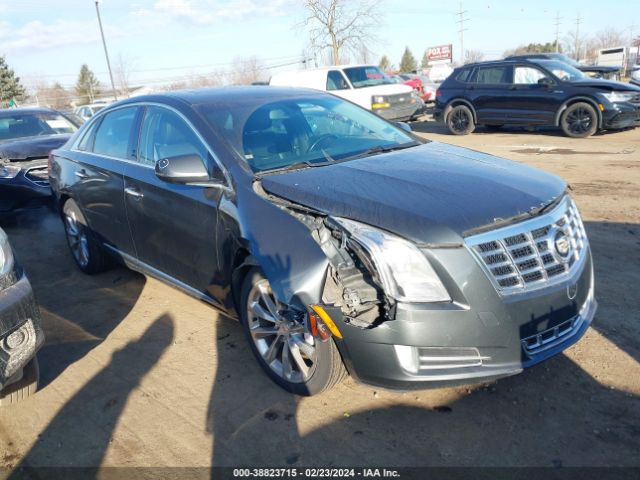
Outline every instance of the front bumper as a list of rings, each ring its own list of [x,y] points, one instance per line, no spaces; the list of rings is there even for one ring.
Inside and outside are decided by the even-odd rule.
[[[597,308],[594,295],[592,261],[589,253],[580,271],[563,283],[545,290],[507,299],[500,298],[482,272],[476,271],[473,263],[465,262],[468,268],[460,274],[468,279],[469,304],[416,305],[398,304],[395,318],[370,329],[359,329],[345,323],[338,310],[327,310],[336,321],[344,339],[336,342],[351,375],[362,382],[387,388],[418,389],[465,384],[479,383],[516,374],[561,352],[580,339],[591,324]],[[443,256],[453,255],[453,252],[443,252]]]
[[[19,379],[25,365],[34,357],[44,341],[44,334],[40,315],[34,297],[31,286],[24,272],[18,272],[16,282],[0,291],[0,390],[13,383]]]
[[[404,103],[392,104],[387,108],[383,108],[372,110],[377,114],[386,120],[395,121],[406,121],[411,119],[419,108],[418,103],[414,100],[413,102],[409,101]]]
[[[605,109],[603,113],[603,129],[620,129],[640,126],[640,105],[629,103],[617,103],[611,108]]]
[[[35,172],[46,173],[46,164],[39,163],[25,162],[25,165],[20,165],[22,169],[15,178],[8,179],[0,178],[0,214],[40,207],[50,205],[52,194],[48,181],[44,176],[40,177],[35,176]]]

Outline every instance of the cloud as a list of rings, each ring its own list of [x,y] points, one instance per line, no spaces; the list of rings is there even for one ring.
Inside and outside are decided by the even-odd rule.
[[[33,52],[59,48],[67,46],[74,46],[99,42],[99,33],[96,22],[60,20],[46,23],[38,20],[29,22],[18,28],[9,28],[7,21],[0,25],[0,53],[5,54],[21,52]],[[122,37],[122,32],[116,28],[112,28],[105,33],[111,38]]]
[[[208,26],[221,22],[251,18],[258,18],[282,16],[286,14],[289,6],[296,2],[292,0],[273,0],[269,1],[251,0],[209,0],[203,3],[196,4],[193,0],[157,0],[151,8],[139,8],[133,11],[133,15],[151,25],[165,25],[175,21],[191,26]]]

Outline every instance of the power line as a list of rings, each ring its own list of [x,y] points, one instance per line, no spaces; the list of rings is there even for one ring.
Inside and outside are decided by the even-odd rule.
[[[559,16],[559,12],[557,12],[555,19],[555,24],[554,24],[556,28],[555,33],[555,50],[557,54],[559,51],[559,36],[562,17]]]
[[[466,10],[462,10],[463,6],[461,1],[459,4],[459,11],[455,14],[460,18],[455,22],[461,25],[460,26],[458,32],[460,36],[460,49],[461,51],[460,56],[460,60],[461,64],[464,64],[464,31],[469,30],[464,27],[464,22],[470,20],[467,18],[465,18]]]

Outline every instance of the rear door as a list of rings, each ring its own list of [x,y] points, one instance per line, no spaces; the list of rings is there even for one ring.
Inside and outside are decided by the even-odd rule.
[[[204,143],[183,116],[171,109],[160,106],[147,106],[142,119],[139,140],[139,152],[137,162],[128,164],[126,169],[124,195],[128,219],[134,242],[137,257],[139,261],[173,280],[177,280],[201,292],[206,292],[219,268],[216,229],[218,217],[218,206],[224,186],[209,187],[173,184],[162,181],[155,174],[155,162],[180,155],[198,154],[212,171],[216,164]]]
[[[74,161],[73,170],[74,177],[72,191],[74,196],[78,201],[91,228],[105,242],[126,253],[133,253],[133,245],[128,226],[123,196],[124,184],[124,171],[128,161],[135,159],[135,122],[140,109],[134,106],[115,109],[107,113],[99,119],[97,124],[89,129],[75,150],[70,153]]]
[[[508,114],[509,123],[518,123],[528,125],[550,125],[554,123],[555,113],[560,105],[562,97],[554,93],[556,84],[543,70],[531,65],[516,65],[514,69],[513,82],[510,88],[509,96],[511,100],[511,104]],[[539,81],[545,78],[555,83],[552,85],[540,84]]]
[[[476,111],[478,124],[502,124],[506,123],[507,117],[507,111],[510,107],[510,100],[508,96],[509,87],[511,86],[512,70],[511,65],[489,65],[477,67],[466,89],[466,95],[472,102]]]

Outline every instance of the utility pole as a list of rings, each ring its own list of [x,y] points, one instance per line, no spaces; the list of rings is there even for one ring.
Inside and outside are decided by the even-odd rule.
[[[559,12],[557,12],[555,19],[555,24],[554,24],[556,28],[555,33],[555,52],[558,53],[559,51],[559,35],[562,17],[559,16]]]
[[[459,3],[459,11],[455,14],[460,18],[455,22],[461,25],[460,26],[458,31],[460,38],[460,62],[462,66],[465,62],[464,39],[464,31],[469,30],[464,27],[464,22],[469,20],[465,18],[466,10],[462,11],[462,2]]]
[[[575,60],[578,61],[580,60],[580,52],[579,31],[579,27],[583,20],[579,13],[578,15],[575,22],[576,26],[575,41],[574,48]]]
[[[103,44],[107,65],[111,83],[113,94],[116,101],[118,100],[112,73],[107,47],[103,30],[99,9],[99,1],[95,0],[95,4],[97,16]]]

